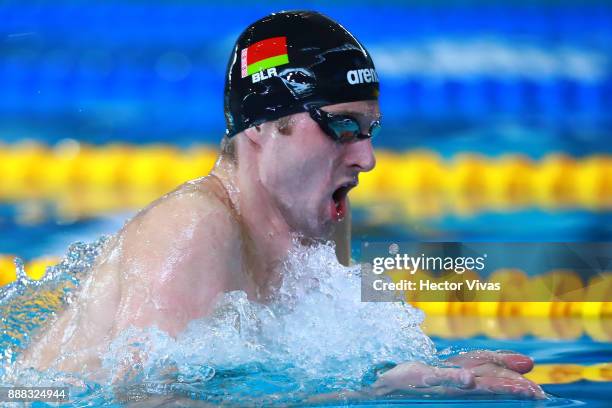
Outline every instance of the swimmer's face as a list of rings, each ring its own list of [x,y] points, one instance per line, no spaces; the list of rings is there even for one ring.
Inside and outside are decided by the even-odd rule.
[[[269,126],[270,137],[262,146],[260,168],[261,181],[276,203],[292,229],[309,237],[328,237],[334,224],[344,218],[347,210],[346,195],[357,184],[359,173],[372,170],[376,164],[371,139],[364,139],[344,144],[340,144],[331,139],[307,113],[293,114],[290,123],[291,134],[281,134],[275,126]],[[371,122],[380,118],[378,101],[359,101],[326,106],[321,109],[327,112],[352,116],[360,121],[361,133],[368,133]]]

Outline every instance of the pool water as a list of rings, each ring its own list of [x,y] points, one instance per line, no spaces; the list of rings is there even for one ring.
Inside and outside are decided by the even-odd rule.
[[[562,372],[563,366],[569,364],[574,364],[587,366],[599,363],[612,361],[612,349],[609,343],[595,341],[586,336],[573,340],[545,340],[532,337],[509,339],[495,339],[480,337],[465,339],[452,339],[432,338],[441,351],[444,347],[473,349],[478,348],[510,350],[518,351],[528,355],[535,360],[536,365],[553,364],[558,365],[558,371],[554,369],[547,381],[561,380],[565,375],[567,383],[559,384],[542,384],[542,389],[555,398],[546,403],[552,406],[579,406],[585,403],[589,406],[609,406],[610,391],[612,377],[608,376],[608,381],[593,381],[582,379],[574,381]],[[525,406],[539,406],[538,403],[532,403]]]
[[[350,2],[309,2],[309,6],[341,21],[371,50],[381,81],[381,107],[385,124],[380,138],[374,140],[378,163],[368,192],[366,176],[351,196],[362,195],[353,208],[353,258],[360,260],[360,242],[382,240],[432,242],[612,242],[610,144],[612,87],[610,2],[539,2]],[[14,255],[23,258],[27,273],[45,256],[65,257],[47,280],[0,287],[0,382],[10,384],[63,383],[62,373],[11,372],[20,349],[26,346],[33,332],[70,303],[98,248],[72,242],[95,242],[102,234],[113,234],[134,211],[164,193],[173,183],[203,174],[211,167],[201,143],[217,147],[224,130],[221,93],[227,54],[236,35],[250,22],[280,7],[277,2],[151,2],[89,1],[86,7],[58,0],[52,3],[7,1],[0,8],[0,33],[4,34],[0,85],[0,283]],[[422,326],[437,348],[417,327],[423,315],[411,308],[384,304],[363,304],[336,289],[354,281],[349,269],[333,269],[340,281],[324,274],[329,250],[303,257],[291,268],[293,278],[319,276],[327,286],[314,288],[289,310],[253,306],[235,293],[228,297],[217,320],[197,321],[184,337],[175,341],[152,329],[143,333],[125,332],[105,357],[108,369],[121,365],[122,348],[149,349],[151,358],[122,390],[70,377],[74,406],[186,404],[192,398],[238,405],[279,405],[305,401],[303,396],[359,384],[362,370],[380,359],[429,359],[475,348],[516,350],[532,356],[537,363],[532,376],[552,397],[545,401],[403,399],[398,397],[352,404],[358,406],[398,405],[527,407],[612,406],[612,320],[592,320],[595,330],[576,330],[576,322],[533,320],[519,327],[544,328],[522,332],[490,317],[474,324],[474,316],[428,314]],[[444,204],[438,195],[426,197],[436,186],[450,198]],[[176,366],[173,376],[163,374],[161,367]],[[178,147],[186,149],[180,161],[173,152]]]
[[[543,339],[529,334],[506,338],[503,332],[462,338],[451,328],[463,324],[458,316],[443,334],[438,328],[432,342],[418,327],[423,315],[412,307],[391,303],[364,303],[359,300],[358,270],[335,265],[333,251],[325,246],[315,250],[297,249],[287,264],[289,281],[279,295],[283,302],[267,307],[251,304],[238,291],[227,295],[214,318],[194,322],[183,336],[173,340],[158,330],[127,331],[112,344],[102,364],[112,372],[131,358],[121,351],[135,347],[148,352],[149,362],[135,371],[121,389],[56,372],[41,373],[12,370],[20,349],[28,343],[32,332],[69,303],[97,253],[102,241],[92,245],[70,243],[77,240],[92,242],[101,235],[116,231],[130,213],[121,213],[58,224],[53,218],[31,225],[10,221],[14,239],[2,240],[2,252],[20,253],[26,260],[46,254],[61,255],[69,248],[64,260],[41,281],[31,282],[24,277],[18,282],[2,288],[0,302],[4,326],[0,340],[0,352],[4,360],[2,385],[17,384],[43,385],[71,383],[71,405],[83,406],[184,403],[193,399],[218,404],[281,406],[287,404],[304,405],[309,396],[343,389],[360,388],[363,372],[379,361],[401,361],[417,359],[435,363],[441,357],[472,349],[514,350],[534,357],[536,364],[533,380],[541,383],[550,398],[544,401],[527,401],[470,397],[469,403],[481,406],[559,407],[574,406],[608,406],[612,376],[609,367],[599,365],[612,361],[609,337],[596,341],[586,334],[574,339]],[[409,398],[393,396],[374,401],[350,402],[354,406],[441,405],[466,405],[468,400],[442,400],[431,397]],[[389,225],[383,229],[368,228],[366,214],[357,210],[354,220],[358,237],[391,236],[401,240],[414,234],[405,228]],[[3,205],[4,214],[16,214],[15,206]],[[547,222],[552,226],[560,220],[552,215]],[[170,375],[163,369],[169,366],[175,369]],[[356,240],[353,253],[358,253]]]

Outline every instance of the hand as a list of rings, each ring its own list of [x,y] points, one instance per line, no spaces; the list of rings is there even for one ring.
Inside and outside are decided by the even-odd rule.
[[[522,376],[533,368],[533,361],[527,356],[509,351],[498,351],[478,350],[457,355],[446,360],[448,364],[456,365],[469,370],[475,375],[475,388],[471,393],[486,395],[500,394],[532,399],[545,399],[546,395],[540,386]]]
[[[416,362],[403,363],[382,374],[372,386],[372,392],[376,395],[383,395],[393,392],[397,392],[413,394],[425,394],[441,396],[504,395],[516,398],[540,399],[545,398],[545,394],[539,386],[521,375],[531,370],[533,363],[530,358],[520,354],[503,352],[481,351],[462,353],[445,361],[451,365],[459,366],[459,368],[449,367],[435,367]]]

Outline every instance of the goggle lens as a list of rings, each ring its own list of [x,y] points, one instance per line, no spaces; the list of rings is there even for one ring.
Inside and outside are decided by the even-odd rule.
[[[341,118],[343,119],[334,120],[329,123],[330,129],[334,132],[336,140],[342,143],[346,143],[351,141],[355,139],[360,133],[360,128],[358,123],[354,120],[346,118]]]
[[[309,110],[311,116],[334,141],[341,143],[348,143],[377,136],[380,132],[381,126],[380,120],[376,120],[371,123],[367,134],[362,134],[360,125],[358,120],[351,116],[343,114],[332,114],[312,106]]]

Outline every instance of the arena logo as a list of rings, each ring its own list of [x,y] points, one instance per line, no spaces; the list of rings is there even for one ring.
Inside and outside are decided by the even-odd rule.
[[[369,69],[365,69],[351,70],[347,71],[346,77],[348,82],[352,85],[364,83],[379,82],[379,80],[375,69],[371,68]]]

